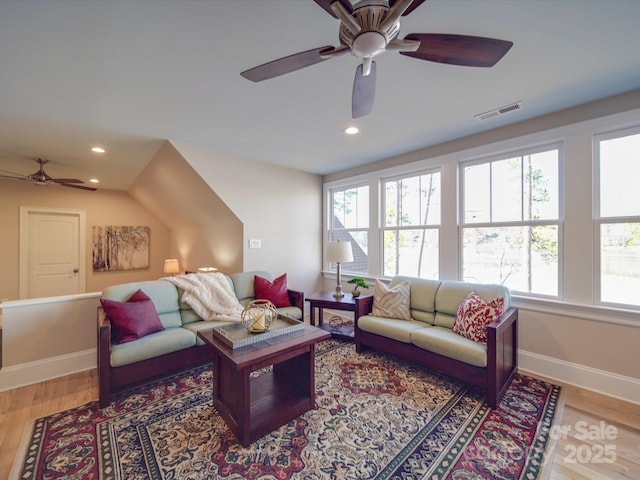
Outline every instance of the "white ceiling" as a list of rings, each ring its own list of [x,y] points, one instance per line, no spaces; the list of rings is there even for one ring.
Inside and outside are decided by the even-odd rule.
[[[0,168],[28,175],[38,168],[28,157],[43,156],[52,160],[45,170],[54,177],[101,178],[100,188],[126,189],[165,139],[204,145],[217,152],[259,160],[319,174],[327,174],[612,95],[640,88],[640,0],[429,0],[401,21],[400,38],[410,33],[453,33],[491,37],[514,41],[513,49],[492,69],[450,66],[422,61],[388,52],[377,58],[377,91],[373,114],[352,122],[349,99],[358,59],[348,55],[260,83],[251,83],[238,75],[243,70],[289,54],[326,45],[336,45],[339,23],[311,0],[107,0],[99,1],[1,0],[0,5]],[[524,109],[482,122],[472,116],[521,100]],[[357,137],[348,137],[341,131],[351,123],[361,127]],[[101,157],[88,151],[96,143],[108,151]]]

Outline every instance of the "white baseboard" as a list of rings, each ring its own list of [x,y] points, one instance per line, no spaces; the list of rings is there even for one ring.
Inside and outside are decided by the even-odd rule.
[[[40,360],[7,367],[3,367],[0,371],[0,392],[13,389],[67,375],[96,368],[96,349],[88,349],[90,350],[81,351]]]
[[[539,375],[568,384],[614,397],[633,403],[639,403],[640,395],[640,379],[617,374],[527,351],[519,350],[518,355],[519,370]],[[96,367],[96,349],[87,350],[8,367],[3,367],[0,371],[0,392],[91,369]]]
[[[637,404],[640,404],[640,379],[621,375],[550,357],[527,351],[519,350],[518,355],[518,370],[536,374],[565,383]]]

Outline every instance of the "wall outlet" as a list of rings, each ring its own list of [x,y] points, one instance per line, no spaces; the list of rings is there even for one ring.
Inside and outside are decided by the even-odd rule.
[[[259,239],[250,239],[249,242],[249,248],[252,249],[260,249],[261,247],[261,240]]]

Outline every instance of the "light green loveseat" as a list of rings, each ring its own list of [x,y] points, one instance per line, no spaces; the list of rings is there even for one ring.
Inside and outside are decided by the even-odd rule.
[[[478,284],[456,281],[440,281],[401,276],[395,276],[388,286],[392,287],[403,281],[410,281],[410,306],[411,320],[371,316],[374,296],[355,298],[355,336],[356,350],[360,352],[369,347],[390,353],[486,389],[488,405],[495,409],[516,372],[517,366],[517,309],[510,307],[510,292],[505,286],[493,284]],[[452,327],[459,305],[473,289],[486,301],[502,296],[505,301],[505,312],[487,327],[487,344],[477,343],[452,331]]]
[[[211,361],[212,356],[210,351],[196,335],[199,330],[209,329],[230,322],[204,321],[187,305],[180,301],[182,291],[169,282],[161,279],[158,280],[135,282],[111,286],[104,289],[101,298],[124,302],[139,289],[149,296],[157,310],[164,329],[129,342],[118,344],[112,342],[111,321],[100,306],[98,310],[98,339],[97,358],[99,381],[99,399],[100,409],[108,405],[113,393],[143,382],[197,365]],[[251,271],[231,274],[227,277],[240,303],[244,305],[255,298],[254,283],[254,275],[273,280],[273,276],[269,272],[259,271]],[[292,306],[279,308],[279,313],[298,319],[303,319],[304,293],[288,289],[289,299]]]

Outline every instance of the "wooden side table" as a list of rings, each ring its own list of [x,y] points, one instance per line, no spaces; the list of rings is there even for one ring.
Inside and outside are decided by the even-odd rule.
[[[324,291],[315,293],[305,299],[310,303],[310,324],[315,327],[316,323],[315,309],[318,308],[318,327],[330,333],[333,338],[337,338],[350,340],[354,340],[354,325],[337,325],[325,324],[323,321],[323,309],[327,308],[335,310],[355,312],[355,300],[351,293],[344,293],[343,298],[334,298],[334,291]],[[361,298],[366,297],[361,295]]]

